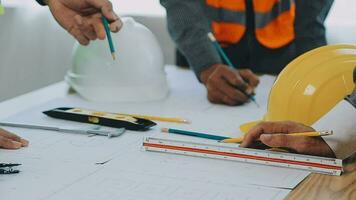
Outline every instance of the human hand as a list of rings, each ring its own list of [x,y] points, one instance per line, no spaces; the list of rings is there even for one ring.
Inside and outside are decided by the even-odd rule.
[[[249,95],[253,94],[255,89],[259,83],[259,79],[251,70],[247,69],[237,70],[231,69],[227,66],[222,64],[216,64],[201,72],[200,77],[201,80],[206,87],[208,91],[208,99],[213,103],[226,104],[231,106],[243,104],[249,100]]]
[[[9,149],[19,149],[19,148],[28,146],[29,142],[27,140],[23,139],[20,137],[3,129],[0,128],[0,148]]]
[[[335,157],[334,153],[323,139],[322,137],[295,136],[287,135],[290,133],[309,132],[316,131],[312,128],[302,124],[290,121],[282,121],[280,122],[263,122],[257,125],[250,130],[245,136],[243,141],[239,147],[251,147],[256,140],[260,139],[261,142],[270,147],[282,147],[290,149],[298,153],[312,155],[330,157]]]
[[[112,3],[108,0],[48,0],[46,2],[50,9],[54,17],[60,25],[72,35],[80,44],[85,45],[89,44],[90,40],[95,40],[98,38],[102,40],[106,37],[105,29],[100,16],[105,16],[109,23],[110,30],[113,32],[118,32],[122,25],[122,23],[119,18],[114,12],[112,7]]]

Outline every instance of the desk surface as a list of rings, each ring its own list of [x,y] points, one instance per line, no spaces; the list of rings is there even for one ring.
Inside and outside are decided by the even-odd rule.
[[[311,174],[295,189],[287,196],[287,199],[324,199],[322,200],[331,199],[356,199],[356,184],[354,184],[356,180],[356,155],[346,161],[345,169],[345,173],[340,177],[316,174]],[[63,82],[54,84],[44,88],[1,103],[0,104],[0,111],[1,109],[0,117],[2,119],[15,114],[16,113],[42,104],[50,100],[65,96],[67,94],[69,87]]]
[[[289,194],[286,199],[320,199],[324,200],[339,199],[337,200],[346,199],[356,199],[356,155],[355,155],[344,161],[345,165],[343,166],[345,171],[342,176],[338,177],[318,174],[312,174],[307,177],[302,183]]]

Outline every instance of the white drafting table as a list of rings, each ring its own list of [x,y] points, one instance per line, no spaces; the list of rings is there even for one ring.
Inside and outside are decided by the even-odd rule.
[[[6,200],[24,199],[29,200],[47,199],[54,200],[81,199],[85,200],[96,199],[146,199],[150,200],[173,199],[282,199],[307,176],[310,172],[235,162],[140,151],[143,136],[155,136],[194,140],[203,140],[184,136],[162,134],[158,131],[162,127],[180,128],[189,130],[204,131],[217,134],[235,136],[239,134],[238,127],[242,123],[261,118],[265,112],[268,93],[275,78],[271,76],[261,76],[261,84],[257,89],[256,98],[262,108],[258,108],[252,103],[237,107],[232,107],[210,104],[206,98],[206,92],[204,86],[198,83],[194,74],[188,70],[179,69],[170,65],[166,69],[171,90],[167,98],[163,100],[141,103],[130,103],[108,104],[86,102],[75,94],[67,95],[68,87],[65,83],[61,82],[5,102],[0,103],[1,117],[2,121],[6,121],[81,128],[90,128],[94,125],[84,124],[49,118],[40,113],[45,110],[59,107],[74,106],[105,111],[148,114],[153,115],[180,116],[190,119],[193,123],[189,125],[168,123],[158,123],[158,126],[147,132],[134,132],[128,131],[120,137],[109,139],[101,136],[89,137],[84,135],[66,134],[54,132],[13,128],[8,129],[30,140],[30,147],[14,151],[0,149],[0,162],[22,163],[21,174],[0,176],[0,200]],[[96,164],[102,162],[106,164]]]

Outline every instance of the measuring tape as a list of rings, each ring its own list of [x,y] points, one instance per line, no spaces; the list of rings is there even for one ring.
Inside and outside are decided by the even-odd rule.
[[[167,139],[149,137],[145,137],[143,143],[143,149],[146,151],[160,152],[185,155],[227,160],[266,165],[291,168],[332,175],[341,175],[343,170],[342,165],[342,160],[338,159],[305,155],[268,151],[237,147],[236,144],[212,143],[199,143]]]

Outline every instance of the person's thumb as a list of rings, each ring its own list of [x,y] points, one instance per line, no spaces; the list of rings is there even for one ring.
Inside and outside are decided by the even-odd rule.
[[[284,134],[262,134],[260,137],[261,142],[268,146],[273,147],[284,147],[289,148],[298,152],[302,149],[299,148],[303,147],[303,143],[305,140],[305,138],[303,137],[299,137],[291,136]]]

